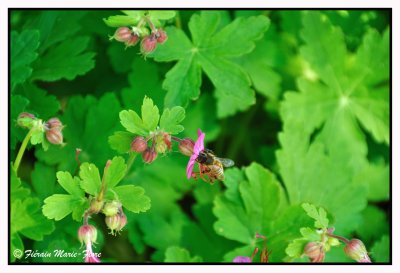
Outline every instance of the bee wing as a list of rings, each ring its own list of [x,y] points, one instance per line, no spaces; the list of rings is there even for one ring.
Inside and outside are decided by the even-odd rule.
[[[234,161],[230,159],[226,158],[218,158],[218,159],[222,164],[225,167],[230,167],[234,166]]]

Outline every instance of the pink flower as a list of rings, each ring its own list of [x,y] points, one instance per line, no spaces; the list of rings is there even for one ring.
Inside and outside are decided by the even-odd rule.
[[[187,166],[187,177],[189,180],[192,176],[194,164],[196,163],[196,160],[200,152],[204,150],[204,143],[205,133],[203,133],[199,128],[198,130],[198,138],[195,143],[193,149],[193,153],[190,157],[190,159]]]
[[[251,263],[252,261],[252,259],[250,257],[246,256],[237,256],[233,259],[233,263]]]
[[[92,243],[89,241],[86,245],[85,261],[87,263],[100,263],[100,260],[92,250]]]

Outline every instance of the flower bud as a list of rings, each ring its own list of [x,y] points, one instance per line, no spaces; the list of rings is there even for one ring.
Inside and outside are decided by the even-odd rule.
[[[131,151],[132,151],[136,152],[141,153],[145,151],[147,147],[147,143],[144,137],[140,136],[136,137],[135,138],[131,143]]]
[[[49,129],[51,129],[56,128],[61,130],[63,126],[61,122],[58,118],[52,117],[54,118],[49,119],[46,124]]]
[[[28,128],[32,128],[32,123],[35,118],[36,117],[32,114],[27,112],[24,112],[20,113],[17,119],[17,122],[18,126]]]
[[[88,212],[91,214],[96,214],[100,212],[103,207],[104,203],[104,201],[100,201],[95,198],[91,200],[90,206]]]
[[[142,154],[142,158],[144,162],[149,164],[154,161],[157,157],[157,152],[153,149],[155,148],[147,148]]]
[[[129,39],[125,42],[126,47],[130,47],[134,46],[138,43],[140,39],[138,35],[134,34],[132,34]]]
[[[117,229],[117,231],[121,231],[125,226],[127,223],[127,219],[126,215],[122,212],[121,211],[120,220],[120,224]]]
[[[115,32],[113,36],[111,37],[114,38],[116,40],[120,42],[128,42],[130,40],[132,32],[128,27],[119,27]]]
[[[154,33],[144,37],[141,42],[141,50],[142,54],[146,55],[152,52],[156,49],[157,43],[157,39]]]
[[[167,34],[166,33],[163,29],[158,29],[156,33],[155,34],[158,43],[163,44],[168,38]]]
[[[181,140],[179,144],[179,151],[183,154],[187,156],[191,156],[193,154],[193,150],[194,144],[195,144],[193,140],[189,138],[185,138]]]
[[[80,227],[78,231],[78,238],[82,245],[83,241],[85,244],[85,245],[96,242],[97,236],[97,230],[93,225],[85,224]]]
[[[112,216],[106,216],[105,218],[105,222],[108,228],[111,230],[111,234],[115,235],[115,231],[119,228],[121,220],[119,214],[116,214]]]
[[[237,256],[233,259],[233,263],[251,263],[252,261],[250,257],[246,256]]]
[[[315,242],[310,242],[305,246],[304,251],[304,255],[308,256],[311,262],[316,263],[323,262],[323,261],[325,257],[325,253],[322,244]]]
[[[46,137],[49,142],[53,144],[58,145],[63,143],[63,135],[60,129],[58,128],[52,128],[46,131]]]
[[[371,263],[371,261],[369,257],[366,249],[365,246],[361,240],[357,239],[351,239],[346,245],[344,249],[345,254],[352,259],[355,260],[360,263]]]
[[[107,216],[113,216],[117,214],[122,205],[121,204],[119,201],[114,200],[110,202],[107,202],[104,206],[101,212]]]

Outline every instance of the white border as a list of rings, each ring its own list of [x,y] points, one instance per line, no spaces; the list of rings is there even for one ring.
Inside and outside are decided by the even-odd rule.
[[[399,272],[399,233],[394,231],[400,231],[399,222],[397,217],[399,205],[398,194],[399,169],[396,163],[400,162],[399,155],[398,139],[400,139],[399,130],[399,108],[394,106],[399,104],[399,55],[398,51],[400,47],[399,38],[400,14],[399,1],[343,0],[314,0],[306,1],[302,0],[282,1],[258,1],[250,0],[222,2],[213,0],[193,1],[171,1],[159,0],[151,1],[135,0],[103,1],[93,0],[89,1],[77,0],[62,1],[38,0],[0,0],[0,58],[1,62],[0,85],[0,100],[2,104],[0,108],[1,124],[1,148],[0,152],[2,159],[0,166],[1,174],[1,193],[0,198],[1,202],[0,263],[0,272],[14,272],[19,273],[23,271],[36,272],[72,272],[70,271],[103,273],[116,272],[139,272],[172,271],[176,273],[185,273],[189,271],[194,273],[212,270],[235,272],[251,271],[256,272],[305,272],[309,273],[322,271],[327,272],[376,272],[380,270],[387,272]],[[223,7],[229,8],[244,7],[252,8],[269,7],[286,7],[290,8],[297,7],[305,8],[310,7],[324,7],[328,8],[339,7],[386,7],[393,8],[392,23],[393,40],[392,49],[393,78],[392,93],[392,128],[393,150],[392,175],[393,224],[392,228],[393,232],[392,243],[393,266],[386,266],[372,265],[368,266],[326,265],[269,265],[265,266],[253,265],[249,266],[237,265],[232,266],[216,265],[182,265],[176,266],[168,265],[102,265],[98,266],[62,265],[57,266],[51,265],[44,266],[38,265],[8,266],[8,244],[7,191],[8,153],[7,124],[8,119],[7,104],[8,98],[7,73],[8,69],[7,64],[8,55],[7,50],[8,25],[7,16],[9,7],[38,7],[66,7],[89,8],[94,7],[98,8],[129,7],[186,7],[190,8]]]

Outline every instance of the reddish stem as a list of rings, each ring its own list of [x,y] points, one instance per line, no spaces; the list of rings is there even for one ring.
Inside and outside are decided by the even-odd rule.
[[[346,238],[341,236],[335,235],[328,233],[325,234],[329,237],[335,238],[345,243],[346,244],[347,244],[351,241],[347,239]]]

